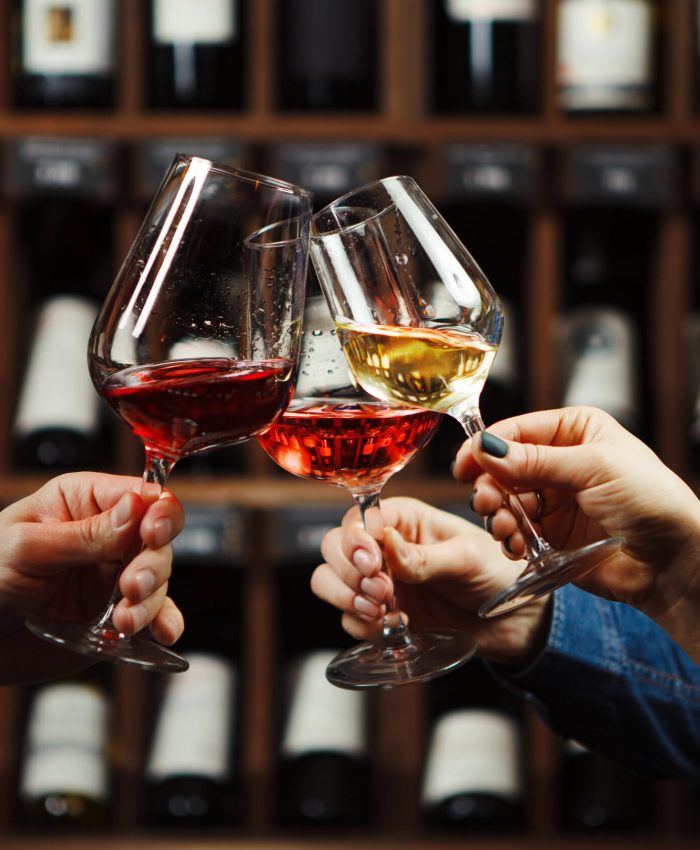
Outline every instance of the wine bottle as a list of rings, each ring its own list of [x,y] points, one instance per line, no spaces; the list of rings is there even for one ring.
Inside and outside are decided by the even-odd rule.
[[[434,4],[435,14],[433,45],[433,104],[436,112],[495,113],[525,113],[537,111],[539,101],[539,51],[541,25],[537,0],[439,0]]]
[[[38,468],[55,471],[94,467],[99,461],[100,425],[99,398],[94,389],[86,364],[87,343],[98,308],[92,300],[75,295],[62,295],[47,300],[39,310],[27,366],[23,380],[13,427],[17,464],[23,468]]]
[[[277,82],[279,107],[283,110],[324,111],[358,111],[375,109],[377,102],[377,52],[378,8],[373,0],[286,0],[278,0],[279,64]]]
[[[654,785],[652,781],[609,759],[588,749],[575,741],[568,740],[563,743],[561,767],[561,826],[564,831],[581,833],[644,832],[653,828],[654,806]]]
[[[655,36],[656,4],[653,0],[562,0],[558,5],[557,44],[557,82],[559,103],[562,109],[572,112],[641,112],[656,108],[658,60]]]
[[[14,102],[18,108],[79,109],[98,109],[113,107],[115,82],[115,62],[116,0],[64,0],[60,3],[49,3],[44,0],[15,0],[15,11],[19,36],[14,84]]]
[[[609,305],[578,308],[569,312],[565,320],[565,359],[568,363],[563,400],[563,406],[590,405],[605,410],[629,430],[638,431],[640,419],[637,367],[638,353],[636,325],[630,315]]]
[[[480,664],[472,664],[459,674],[431,683],[430,700],[433,722],[424,770],[421,799],[427,822],[432,828],[471,831],[507,831],[521,827],[524,821],[521,731],[516,709],[510,697]]]
[[[244,98],[244,67],[242,5],[238,0],[149,0],[149,34],[147,60],[148,80],[148,105],[155,109],[233,109],[242,107]]]
[[[81,829],[107,824],[109,815],[110,774],[107,753],[109,726],[109,703],[106,691],[94,680],[79,679],[45,685],[35,690],[30,708],[19,781],[18,794],[23,824],[34,827],[57,827]]]
[[[235,726],[234,709],[237,674],[233,662],[224,656],[200,652],[189,652],[184,654],[190,665],[186,672],[169,678],[160,708],[146,769],[147,791],[147,818],[151,824],[211,826],[223,821],[228,813],[228,797],[232,776],[232,733]]]
[[[279,796],[280,820],[287,825],[351,826],[366,823],[368,819],[368,775],[366,724],[366,696],[364,692],[339,689],[328,682],[325,675],[326,666],[339,650],[316,650],[299,657],[292,662],[287,671],[290,681],[290,695],[280,750],[281,758]]]

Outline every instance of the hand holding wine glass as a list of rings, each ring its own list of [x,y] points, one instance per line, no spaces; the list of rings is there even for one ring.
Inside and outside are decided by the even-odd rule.
[[[377,181],[341,197],[313,216],[310,254],[338,330],[344,352],[360,385],[375,397],[446,413],[458,419],[469,437],[485,429],[479,410],[479,397],[501,338],[504,317],[500,301],[481,269],[417,184],[410,177],[398,176]],[[515,583],[482,605],[480,616],[491,616],[512,610],[587,572],[620,550],[623,540],[612,536],[569,552],[554,551],[537,533],[516,495],[504,494],[518,520],[527,543],[528,566]]]
[[[161,487],[178,460],[193,453],[251,438],[277,418],[289,402],[300,337],[300,316],[304,295],[311,200],[309,193],[288,183],[223,166],[198,157],[178,155],[170,167],[95,322],[88,347],[89,368],[96,389],[143,442],[146,456],[144,482]],[[92,624],[28,622],[28,627],[41,637],[80,653],[142,668],[174,671],[186,669],[187,664],[179,655],[151,641],[125,636],[114,627],[110,614],[121,597],[118,584],[105,610]]]
[[[298,476],[327,482],[348,490],[358,506],[365,529],[375,538],[381,540],[383,529],[379,494],[387,480],[407,464],[434,436],[442,417],[436,412],[375,399],[363,392],[352,379],[324,298],[309,298],[306,305],[300,362],[294,398],[281,418],[257,438],[263,448],[281,467]],[[327,676],[332,683],[347,688],[389,687],[433,678],[466,662],[475,652],[475,643],[467,633],[446,629],[410,632],[401,617],[395,601],[391,600],[385,614],[381,640],[362,643],[338,654],[327,667]]]

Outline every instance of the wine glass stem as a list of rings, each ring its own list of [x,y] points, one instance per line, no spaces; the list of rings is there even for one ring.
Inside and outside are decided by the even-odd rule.
[[[127,551],[121,562],[114,587],[110,598],[105,608],[92,625],[93,629],[100,632],[118,633],[112,622],[112,617],[114,609],[123,596],[119,587],[119,583],[122,571],[144,547],[138,535]],[[146,458],[144,472],[138,494],[142,495],[144,484],[156,484],[160,493],[161,492],[176,461],[168,459],[156,454],[150,450],[146,449]]]
[[[380,505],[380,495],[378,491],[369,493],[356,493],[352,495],[359,508],[365,530],[377,540],[382,552],[382,570],[391,578],[383,553],[383,545],[381,541],[383,534],[383,524]],[[383,623],[382,637],[383,643],[391,647],[406,646],[411,644],[409,633],[398,608],[395,595],[392,594],[391,600],[387,603]]]
[[[528,561],[533,561],[551,552],[553,548],[538,534],[523,507],[522,503],[517,495],[508,493],[501,488],[505,499],[516,518],[526,545],[526,557]],[[479,410],[471,410],[456,416],[464,429],[467,436],[471,438],[485,429]]]

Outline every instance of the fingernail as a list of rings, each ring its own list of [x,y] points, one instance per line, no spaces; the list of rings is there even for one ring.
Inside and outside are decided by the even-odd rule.
[[[155,521],[154,526],[154,541],[157,549],[164,546],[172,539],[173,526],[172,521],[168,518],[163,517]]]
[[[128,523],[131,518],[131,499],[129,494],[125,494],[113,508],[110,517],[111,523],[114,529],[118,529],[128,524]]]
[[[472,512],[476,512],[475,510],[474,503],[475,497],[477,493],[477,489],[473,489],[470,495],[469,500],[469,507]]]
[[[379,612],[379,607],[374,603],[361,596],[356,595],[353,602],[355,609],[362,614],[372,617],[376,617]]]
[[[137,604],[129,608],[130,615],[132,620],[132,625],[135,633],[141,630],[146,624],[148,616],[146,606],[141,604]]]
[[[506,550],[509,554],[514,554],[512,553],[511,544],[511,537],[509,536],[503,540],[503,545]]]
[[[364,575],[368,576],[372,574],[374,570],[373,560],[369,553],[365,549],[357,548],[352,555],[353,562],[357,569]]]
[[[452,477],[455,477],[455,475],[456,461],[452,461],[449,468],[450,473]]]
[[[360,588],[365,596],[371,600],[379,603],[381,602],[386,591],[386,583],[380,578],[376,577],[374,578],[363,578],[360,584]]]
[[[508,449],[507,443],[491,433],[485,431],[481,432],[480,441],[480,448],[486,453],[497,458],[502,458],[506,456]]]
[[[495,514],[489,514],[485,519],[485,528],[490,535],[492,532],[492,527],[495,516]]]
[[[137,584],[139,591],[139,598],[143,599],[150,595],[155,588],[156,584],[155,577],[151,571],[146,569],[144,569],[137,572],[134,578]]]

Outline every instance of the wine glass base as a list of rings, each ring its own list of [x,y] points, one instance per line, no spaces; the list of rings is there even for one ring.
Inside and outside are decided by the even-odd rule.
[[[468,634],[455,630],[441,629],[420,633],[411,633],[401,646],[390,646],[385,643],[367,641],[354,646],[338,654],[329,664],[326,671],[326,677],[332,684],[346,689],[389,688],[433,679],[457,669],[471,659],[476,650],[476,643]]]
[[[27,628],[35,635],[59,646],[77,653],[124,666],[133,666],[145,670],[156,672],[183,672],[188,669],[189,663],[180,655],[148,638],[136,636],[125,636],[109,628],[72,622],[47,623],[36,621],[26,621]]]
[[[514,583],[489,599],[480,607],[478,613],[481,618],[490,618],[510,612],[549,593],[567,583],[582,577],[618,552],[624,544],[624,537],[612,537],[571,551],[553,551],[529,563],[527,568]]]

